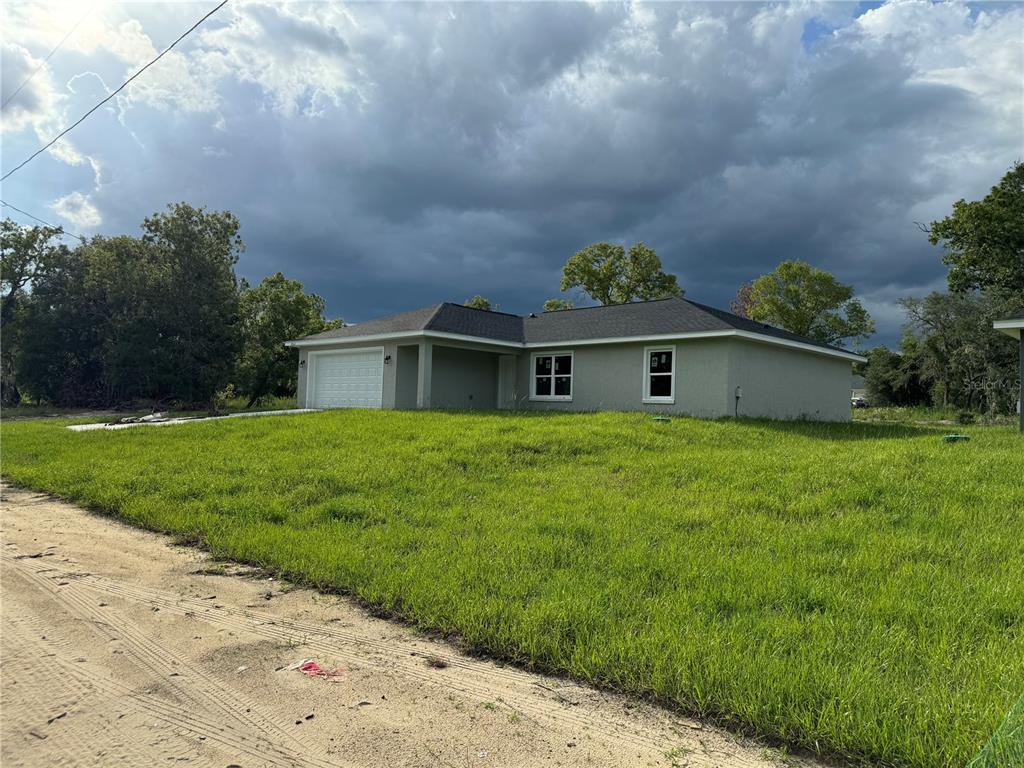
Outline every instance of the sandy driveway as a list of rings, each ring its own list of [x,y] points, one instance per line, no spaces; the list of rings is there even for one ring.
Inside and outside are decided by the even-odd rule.
[[[46,496],[5,488],[2,509],[2,702],[0,762],[5,766],[263,766],[763,766],[783,764],[760,746],[632,700],[462,655],[446,643],[425,639],[404,626],[371,617],[349,600],[290,587],[242,567],[218,565],[198,551],[172,545],[167,538],[130,528]],[[338,683],[308,677],[288,665],[307,657],[345,672]]]

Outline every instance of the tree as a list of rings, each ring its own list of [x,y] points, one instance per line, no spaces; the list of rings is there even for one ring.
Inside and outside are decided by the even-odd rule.
[[[543,307],[543,312],[550,312],[568,310],[574,308],[574,304],[571,300],[555,298],[552,298],[545,301]]]
[[[992,321],[1009,313],[1007,300],[978,290],[960,293],[946,293],[934,292],[923,299],[905,299],[900,302],[908,314],[908,330],[915,338],[916,350],[922,378],[930,388],[934,403],[981,411],[1011,413],[1015,405],[1019,386],[1018,347],[1017,341],[992,329]]]
[[[861,371],[864,378],[870,404],[874,406],[911,406],[929,403],[929,392],[927,384],[921,379],[920,358],[913,352],[917,345],[917,339],[911,334],[906,334],[902,346],[902,354],[881,346],[872,349],[866,353],[867,363],[863,364]]]
[[[791,332],[829,344],[835,344],[847,339],[855,340],[865,338],[874,332],[874,323],[859,301],[853,298],[853,287],[839,283],[832,274],[799,260],[783,261],[773,272],[755,279],[751,287],[748,314],[751,319],[775,325]]]
[[[465,301],[464,306],[488,311],[497,310],[497,305],[492,305],[490,300],[480,295],[475,295],[475,296]]]
[[[239,235],[239,222],[231,212],[208,212],[185,203],[168,206],[168,211],[148,218],[143,223],[143,241],[155,249],[162,277],[167,277],[168,294],[164,306],[166,311],[174,313],[173,329],[160,342],[175,368],[174,390],[177,398],[188,403],[212,403],[213,394],[228,383],[240,345],[239,322],[239,289],[234,267],[244,246]]]
[[[730,304],[730,311],[740,317],[749,318],[749,312],[751,300],[752,287],[752,283],[748,282],[743,282],[737,290],[736,296]]]
[[[968,202],[962,199],[953,204],[953,213],[942,220],[933,222],[926,230],[931,244],[944,247],[943,261],[950,267],[947,279],[951,290],[961,293],[974,289],[995,292],[1019,309],[1024,305],[1024,163],[1017,162],[983,200]]]
[[[34,282],[47,275],[68,252],[67,247],[54,241],[63,234],[63,229],[45,226],[23,227],[10,219],[4,219],[0,224],[0,400],[5,405],[16,405],[21,397],[16,378],[15,362],[25,326],[21,316],[24,302]]]
[[[86,406],[107,406],[110,402],[110,388],[105,374],[103,357],[107,327],[104,299],[95,291],[95,284],[86,279],[89,267],[87,260],[88,246],[80,247],[57,258],[48,270],[34,279],[31,294],[27,296],[21,309],[24,326],[31,329],[17,349],[15,361],[19,385],[33,399],[59,405]]]
[[[253,289],[244,284],[240,300],[242,347],[237,364],[234,383],[249,398],[248,407],[254,405],[261,397],[291,395],[295,393],[298,351],[284,346],[285,341],[342,326],[341,320],[324,320],[325,301],[318,295],[305,293],[301,282],[287,278],[280,272],[265,278]]]
[[[183,285],[165,251],[145,239],[123,235],[112,237],[96,237],[76,254],[84,273],[80,293],[88,297],[92,323],[99,333],[104,398],[109,405],[141,399],[194,401],[183,377],[183,361],[180,346],[183,328],[194,311],[177,296]]]
[[[32,342],[24,344],[17,369],[31,395],[61,405],[115,405],[139,399],[195,401],[182,372],[186,365],[181,353],[182,330],[196,311],[177,297],[182,285],[166,252],[147,240],[127,236],[97,237],[76,249],[59,268],[35,282],[30,300],[26,304],[26,324],[32,328]]]
[[[601,242],[590,245],[574,254],[564,265],[560,288],[563,292],[575,288],[580,288],[594,299],[602,304],[624,303],[636,300],[647,300],[684,295],[675,276],[664,272],[660,260],[654,251],[640,242],[635,243],[626,251],[622,245]]]

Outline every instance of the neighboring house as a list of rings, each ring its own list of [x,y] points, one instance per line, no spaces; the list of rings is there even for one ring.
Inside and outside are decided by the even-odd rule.
[[[863,376],[853,375],[851,383],[851,399],[862,398],[866,398],[866,384]]]
[[[1019,339],[1020,347],[1020,356],[1019,360],[1020,372],[1020,387],[1017,406],[1020,430],[1024,433],[1024,310],[1012,316],[1001,320],[995,321],[993,325],[995,329]]]
[[[287,342],[300,350],[297,405],[312,408],[412,408],[561,410],[565,411],[638,410],[680,413],[703,417],[739,416],[840,421],[850,420],[849,389],[852,363],[865,360],[854,353],[681,298],[555,311],[526,317],[444,303]]]

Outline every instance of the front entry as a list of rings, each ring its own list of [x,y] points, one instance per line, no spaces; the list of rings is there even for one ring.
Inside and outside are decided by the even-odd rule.
[[[497,408],[502,409],[513,409],[515,404],[516,357],[512,355],[501,355],[499,358]]]

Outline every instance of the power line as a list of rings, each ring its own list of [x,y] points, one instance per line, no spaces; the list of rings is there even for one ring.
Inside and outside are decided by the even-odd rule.
[[[0,200],[0,204],[26,216],[44,225],[52,228],[61,230],[61,234],[76,238],[82,242],[86,242],[86,238],[77,234],[65,231],[63,227],[52,224],[5,201]]]
[[[89,110],[79,119],[7,173],[0,177],[0,181],[5,180],[23,167],[40,154],[48,149],[64,136],[80,124],[94,112],[115,96],[135,79],[172,49],[206,20],[226,4],[229,0],[222,0],[222,2],[210,11],[154,58],[140,69],[115,90]]]
[[[45,57],[42,61],[8,97],[0,105],[0,110],[4,109],[36,75],[45,65],[57,50],[59,50],[67,40],[75,31],[92,11],[94,7],[90,7],[84,14]]]

